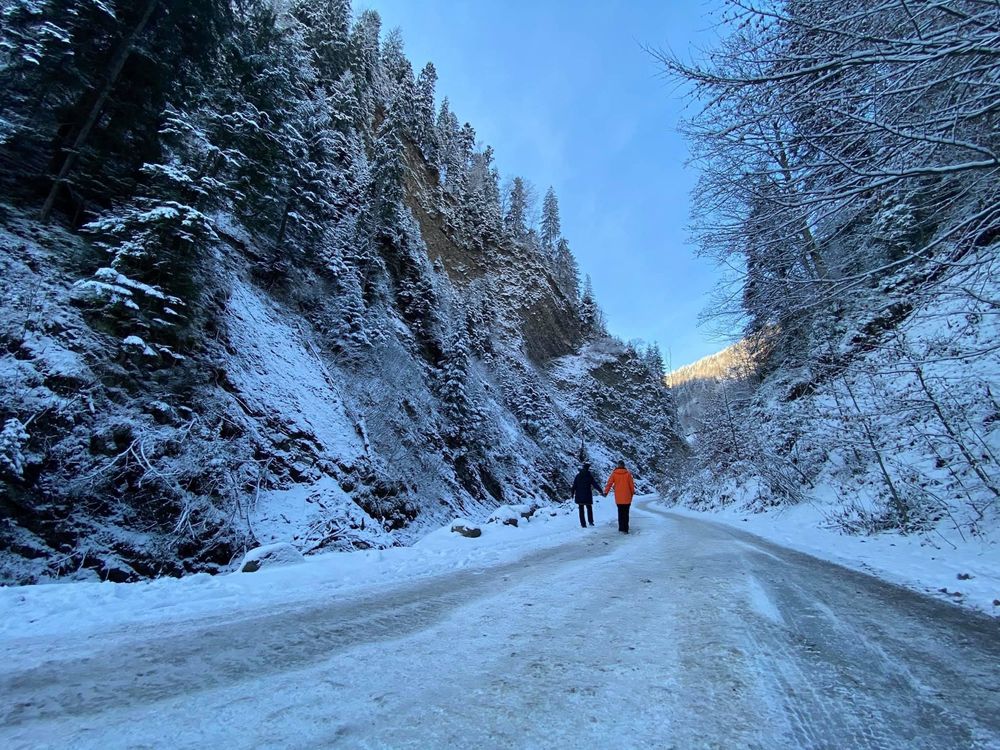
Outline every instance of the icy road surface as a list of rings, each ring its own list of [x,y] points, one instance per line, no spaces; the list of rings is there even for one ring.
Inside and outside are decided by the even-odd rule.
[[[0,652],[0,748],[317,748],[321,747],[402,748],[582,747],[903,749],[1000,748],[1000,623],[720,526],[641,506],[632,512],[637,535],[619,536],[608,519],[612,508],[599,505],[600,524],[569,544],[536,552],[516,563],[465,571],[289,610],[164,625],[139,625],[88,638],[7,640]]]

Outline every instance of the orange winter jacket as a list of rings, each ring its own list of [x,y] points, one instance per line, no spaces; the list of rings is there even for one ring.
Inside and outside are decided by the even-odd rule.
[[[604,490],[605,494],[613,487],[615,492],[615,501],[617,505],[623,505],[630,504],[635,493],[635,489],[633,477],[627,469],[621,468],[616,468],[612,473],[608,480]]]

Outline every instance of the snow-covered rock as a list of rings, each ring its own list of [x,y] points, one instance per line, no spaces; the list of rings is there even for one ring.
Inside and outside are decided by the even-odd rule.
[[[477,524],[467,519],[457,519],[451,526],[451,531],[468,538],[477,538],[483,535],[482,528]]]
[[[131,353],[137,353],[149,357],[157,357],[156,352],[149,347],[141,337],[135,335],[131,335],[124,338],[122,342],[123,349]]]
[[[299,550],[290,543],[276,543],[261,546],[247,552],[239,566],[239,571],[245,573],[255,572],[265,567],[272,567],[303,563],[305,559]]]
[[[502,506],[492,513],[487,520],[487,523],[501,523],[505,525],[518,526],[520,522],[530,520],[540,507],[536,502],[531,504],[514,504]]]

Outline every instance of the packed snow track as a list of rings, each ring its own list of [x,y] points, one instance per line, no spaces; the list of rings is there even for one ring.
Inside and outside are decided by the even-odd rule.
[[[0,666],[0,746],[7,748],[319,748],[574,747],[914,749],[1000,748],[1000,624],[991,620],[714,524],[672,515],[645,503],[633,510],[634,535],[619,535],[609,521],[612,509],[600,503],[598,527],[580,531],[579,539],[508,564],[445,575],[289,610],[116,630],[84,640],[11,639],[3,642]]]

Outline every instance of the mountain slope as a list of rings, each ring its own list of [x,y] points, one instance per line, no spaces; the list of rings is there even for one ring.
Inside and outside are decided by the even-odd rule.
[[[305,552],[403,545],[458,515],[484,516],[500,504],[564,499],[577,461],[588,454],[601,472],[621,457],[630,462],[641,485],[651,487],[681,453],[671,402],[654,364],[608,336],[583,306],[575,266],[550,205],[547,241],[528,222],[523,183],[504,199],[490,149],[477,147],[471,125],[460,126],[445,101],[434,119],[433,67],[414,77],[397,35],[381,36],[378,16],[368,11],[351,22],[347,4],[294,3],[277,16],[267,2],[213,2],[221,23],[202,59],[140,97],[133,69],[126,66],[107,104],[106,126],[73,167],[73,188],[50,183],[37,165],[64,157],[62,139],[0,138],[5,203],[0,206],[0,264],[4,286],[0,360],[0,582],[29,582],[64,576],[118,580],[223,569],[260,542],[289,541]],[[9,127],[55,133],[57,102],[88,97],[88,79],[59,79],[59,58],[42,56],[38,68],[4,67],[3,89],[19,108]],[[42,17],[66,30],[66,45],[129,38],[130,6],[88,22],[43,2]],[[172,15],[155,13],[140,31],[151,66],[173,61]],[[33,39],[35,16],[13,16],[11,46]],[[35,220],[44,193],[54,194],[53,221]],[[56,76],[47,94],[26,85],[40,74]],[[245,80],[269,80],[274,87],[246,87]]]

